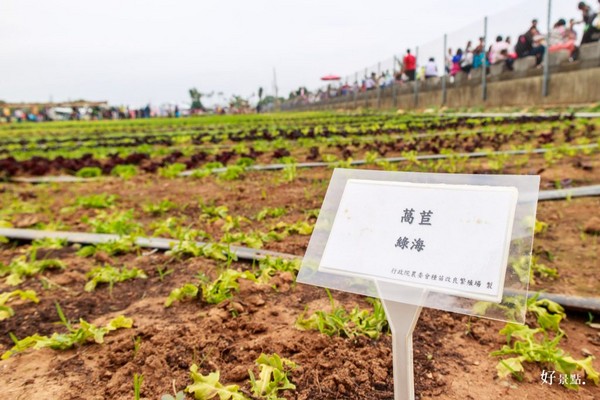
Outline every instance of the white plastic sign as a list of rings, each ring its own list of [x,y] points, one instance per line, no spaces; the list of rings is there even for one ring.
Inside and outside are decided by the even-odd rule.
[[[478,300],[501,302],[513,223],[519,191],[514,187],[494,186],[415,183],[349,179],[346,184],[319,267],[319,271],[345,275],[360,276]]]

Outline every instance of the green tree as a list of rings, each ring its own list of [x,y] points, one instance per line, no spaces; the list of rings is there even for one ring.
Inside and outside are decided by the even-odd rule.
[[[195,88],[189,89],[189,93],[192,101],[191,105],[191,109],[194,110],[205,110],[205,108],[202,103],[201,99],[204,95],[204,94],[200,92]]]

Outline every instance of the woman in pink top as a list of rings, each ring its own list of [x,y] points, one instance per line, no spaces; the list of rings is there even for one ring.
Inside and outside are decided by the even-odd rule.
[[[566,21],[563,19],[559,19],[561,20],[557,21],[550,33],[550,43],[549,52],[555,52],[563,50],[568,50],[570,55],[572,56],[576,49],[575,38],[572,33],[572,29],[567,29],[566,25]]]

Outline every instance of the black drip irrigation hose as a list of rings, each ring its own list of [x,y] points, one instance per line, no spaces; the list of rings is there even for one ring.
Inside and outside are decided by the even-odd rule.
[[[72,232],[49,231],[26,229],[0,228],[0,236],[15,240],[32,241],[38,239],[64,239],[71,243],[86,244],[96,244],[105,243],[119,239],[119,235]],[[558,294],[542,293],[538,294],[540,299],[548,299],[561,304],[564,308],[580,312],[589,312],[600,313],[600,298],[588,298]],[[229,250],[240,259],[248,261],[258,261],[267,257],[273,257],[293,260],[302,258],[300,256],[284,253],[253,249],[240,246],[231,246]],[[141,247],[163,250],[169,250],[180,241],[173,239],[140,237],[136,239],[136,244]],[[510,296],[518,295],[531,297],[528,292],[511,289],[505,289],[504,294]],[[206,245],[206,242],[197,242],[198,245]]]
[[[541,191],[539,193],[538,201],[544,201],[561,200],[580,197],[589,197],[600,196],[600,185],[591,185],[587,186]],[[31,178],[15,178],[11,181],[26,183],[57,183],[80,182],[88,182],[102,180],[97,178],[83,178],[68,176],[49,176],[51,177]]]
[[[443,113],[437,115],[451,117],[476,118],[487,118],[528,117],[539,117],[550,118],[554,117],[571,118],[580,118],[587,119],[600,118],[600,113],[594,112],[577,112],[573,113],[542,113],[538,114],[534,113]]]
[[[585,312],[600,313],[600,298],[596,297],[584,297],[561,294],[542,292],[528,292],[511,289],[504,289],[504,296],[526,296],[530,298],[535,295],[539,295],[538,299],[547,299],[555,302],[567,309],[578,312]]]
[[[538,201],[542,201],[561,200],[568,199],[576,197],[585,197],[600,196],[600,185],[590,185],[581,187],[560,189],[554,190],[550,190],[540,191],[539,194]]]
[[[30,177],[18,177],[9,179],[11,182],[39,184],[44,183],[74,183],[89,182],[101,180],[104,178],[85,178],[67,175],[59,175],[57,176],[52,176]]]
[[[539,148],[541,149],[523,150],[515,150],[491,152],[483,152],[429,155],[417,156],[413,158],[402,157],[382,158],[375,159],[375,162],[399,162],[411,160],[429,160],[471,158],[479,158],[498,155],[515,155],[542,154],[551,151],[560,150],[555,148]],[[540,201],[549,200],[558,200],[573,197],[577,197],[594,196],[599,195],[597,185],[578,188],[565,189],[540,192]],[[83,178],[66,175],[58,176],[26,177],[16,177],[8,179],[10,182],[39,184],[37,183],[80,183],[100,180],[104,178]],[[282,170],[291,164],[279,163],[281,164],[255,165],[246,167],[246,170],[253,171],[265,171]],[[335,162],[311,162],[294,164],[296,168],[334,167],[339,164]],[[595,143],[594,144],[582,145],[567,147],[566,150],[578,150],[599,148],[599,144]],[[182,172],[178,175],[185,178],[193,175],[195,171],[201,171],[196,169]],[[348,163],[351,165],[367,165],[369,162],[365,160],[355,160]],[[227,170],[227,168],[216,168],[211,170],[212,173],[221,173]]]
[[[16,240],[20,240],[31,241],[39,239],[64,239],[71,243],[88,244],[100,244],[118,240],[121,236],[114,234],[104,234],[62,231],[49,231],[30,229],[0,228],[0,236]],[[268,257],[275,257],[288,259],[298,257],[286,253],[282,253],[264,250],[253,249],[239,246],[230,246],[230,251],[236,254],[240,259],[249,260],[259,260]],[[174,246],[181,242],[175,239],[139,237],[135,239],[135,244],[140,247],[164,250],[169,250]],[[204,242],[195,242],[199,246],[203,246],[209,244]]]
[[[500,155],[516,155],[539,154],[561,150],[558,148],[539,148],[528,150],[510,150],[490,152],[478,152],[464,153],[444,154],[424,155],[412,157],[401,157],[379,158],[373,161],[376,162],[386,162],[393,163],[414,160],[432,160],[449,159],[472,158],[479,158]],[[245,170],[256,171],[281,170],[290,165],[285,163],[276,163],[278,164],[258,165],[247,166]],[[340,162],[310,162],[306,163],[300,163],[292,164],[299,168],[335,167]],[[566,150],[581,150],[598,148],[599,144],[594,143],[590,144],[565,147]],[[354,160],[347,163],[350,165],[365,165],[372,162],[365,160]],[[183,171],[179,176],[191,176],[199,169]],[[214,168],[210,171],[217,173],[223,172],[227,170],[226,166],[225,168]]]

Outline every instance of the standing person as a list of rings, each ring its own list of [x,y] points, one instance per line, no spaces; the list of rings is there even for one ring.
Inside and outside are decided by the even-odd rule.
[[[404,68],[404,72],[407,76],[409,81],[414,81],[415,79],[416,65],[416,59],[411,53],[410,49],[407,49],[406,53],[407,53],[403,60]]]
[[[595,20],[598,16],[598,13],[594,12],[589,5],[582,1],[578,4],[578,8],[582,14],[582,21],[579,21],[585,24],[584,29],[584,33],[582,39],[581,44],[595,42],[600,40],[600,28],[597,26],[595,26]]]
[[[438,76],[438,73],[437,66],[433,57],[431,57],[425,66],[425,78],[428,79],[433,78]]]

